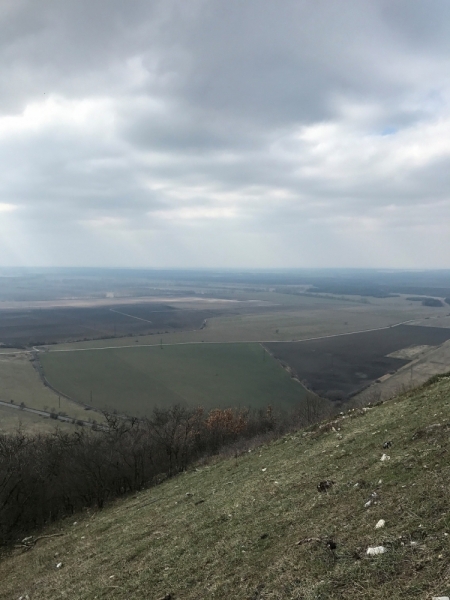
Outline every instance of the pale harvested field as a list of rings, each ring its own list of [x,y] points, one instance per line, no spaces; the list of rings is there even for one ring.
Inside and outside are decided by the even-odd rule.
[[[424,325],[431,325],[435,327],[450,327],[450,313],[448,313],[448,306],[447,308],[447,314],[442,315],[442,314],[432,316],[419,321],[417,324]],[[439,309],[441,313],[442,313],[442,309]]]
[[[391,353],[387,355],[388,357],[395,358],[411,360],[418,357],[422,355],[430,350],[434,350],[435,348],[434,346],[424,345],[420,345],[418,346],[413,346],[396,351]]]
[[[64,431],[74,431],[75,426],[71,424],[61,422],[57,422],[52,419],[38,416],[27,412],[10,409],[0,406],[0,433],[9,433],[13,432],[19,428],[28,434],[39,433],[52,433],[58,428]]]
[[[57,394],[43,384],[38,374],[31,364],[29,352],[12,355],[0,354],[0,400],[7,402],[13,401],[19,405],[23,402],[27,407],[49,411],[62,412],[73,418],[87,420],[90,416],[98,421],[102,420],[102,415],[92,413],[62,397],[59,399]],[[36,416],[39,422],[46,420]],[[14,420],[18,417],[10,417]]]
[[[438,309],[423,307],[417,303],[407,302],[403,297],[365,300],[365,302],[338,300],[266,293],[258,295],[259,300],[268,302],[270,298],[275,306],[267,306],[267,310],[259,309],[253,312],[240,314],[237,310],[207,320],[206,327],[202,330],[128,337],[62,344],[56,347],[50,346],[49,351],[62,349],[112,347],[135,345],[159,345],[162,339],[163,344],[198,342],[230,342],[283,341],[302,340],[321,336],[353,332],[384,327],[409,320],[429,326],[450,326],[450,318],[446,321],[447,309]]]
[[[0,305],[0,309],[12,309],[16,310],[37,308],[40,309],[61,308],[63,307],[70,308],[105,307],[119,305],[159,303],[163,302],[186,308],[203,308],[207,307],[211,309],[211,305],[228,306],[239,302],[239,299],[206,298],[193,296],[177,297],[160,295],[162,296],[146,296],[137,298],[129,297],[97,298],[65,299],[38,301],[3,301]],[[249,302],[245,298],[244,302]]]
[[[403,391],[416,387],[424,383],[434,375],[438,374],[442,374],[450,371],[450,340],[437,347],[429,347],[421,352],[407,365],[401,368],[394,374],[389,376],[385,376],[380,383],[375,383],[365,390],[353,398],[352,402],[357,404],[369,401],[376,401],[380,399],[388,399]]]

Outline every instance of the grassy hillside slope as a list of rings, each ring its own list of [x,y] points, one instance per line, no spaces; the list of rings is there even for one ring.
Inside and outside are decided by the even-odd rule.
[[[301,599],[426,599],[450,594],[450,528],[449,487],[450,377],[443,377],[435,383],[377,406],[344,414],[333,422],[290,435],[243,455],[196,468],[153,489],[117,503],[103,511],[81,514],[44,532],[49,535],[59,532],[62,536],[42,539],[28,552],[17,551],[0,562],[0,598],[60,599],[135,598],[187,600],[203,598],[270,600]],[[367,547],[382,545],[388,550],[383,555],[368,557]],[[318,492],[318,482],[328,479],[335,481],[328,491]],[[385,519],[384,528],[374,528],[379,519]],[[392,446],[385,450],[382,444],[392,440]],[[391,459],[381,461],[384,453]]]

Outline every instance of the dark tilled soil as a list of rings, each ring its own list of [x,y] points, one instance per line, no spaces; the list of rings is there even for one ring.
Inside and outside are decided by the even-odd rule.
[[[35,345],[73,340],[111,338],[116,336],[149,334],[170,331],[199,329],[206,318],[207,319],[220,313],[213,310],[179,310],[167,305],[150,303],[141,305],[121,305],[108,307],[13,310],[0,311],[0,342],[9,346],[20,346]]]
[[[321,396],[334,400],[346,400],[378,378],[407,364],[408,360],[386,357],[392,352],[412,346],[421,345],[438,346],[450,338],[450,329],[404,325],[388,328],[390,329],[339,336],[327,339],[299,342],[266,343],[266,346],[273,356],[289,367],[298,378],[311,390]]]

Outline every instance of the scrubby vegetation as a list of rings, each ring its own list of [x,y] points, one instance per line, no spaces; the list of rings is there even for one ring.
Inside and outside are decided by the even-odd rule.
[[[444,305],[442,301],[438,299],[434,298],[427,298],[422,301],[422,305],[424,306],[431,307],[443,307]]]
[[[271,407],[257,411],[224,409],[216,409],[206,412],[202,408],[193,409],[177,406],[166,409],[155,409],[151,418],[123,420],[113,415],[106,415],[107,427],[97,431],[85,430],[69,433],[58,430],[53,434],[27,435],[20,431],[10,435],[0,435],[0,543],[6,545],[48,523],[87,507],[101,508],[110,500],[150,486],[183,471],[196,460],[215,454],[225,446],[267,434],[278,435],[293,426],[301,426],[315,421],[325,415],[314,402],[304,404],[301,411],[287,415],[275,414]]]

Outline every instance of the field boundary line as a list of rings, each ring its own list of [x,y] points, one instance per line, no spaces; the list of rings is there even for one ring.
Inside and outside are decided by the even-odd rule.
[[[48,418],[52,419],[56,422],[59,421],[61,422],[72,423],[76,422],[81,423],[85,426],[101,428],[106,428],[100,423],[93,423],[80,418],[72,417],[58,413],[54,412],[46,411],[42,409],[37,409],[29,407],[25,405],[23,406],[0,400],[0,407],[31,413],[40,416],[44,418]]]
[[[110,311],[111,312],[125,316],[152,324],[153,324],[153,322],[149,320],[139,317],[135,316],[119,311],[113,309],[109,309]]]
[[[97,408],[75,399],[69,396],[52,385],[48,380],[45,374],[43,366],[39,358],[38,353],[39,351],[33,346],[35,361],[32,365],[36,371],[43,385],[49,389],[54,393],[59,396],[63,397],[67,400],[84,409],[91,410],[100,414],[102,414],[101,410]]]
[[[242,344],[260,344],[273,343],[286,344],[299,343],[332,338],[355,335],[362,333],[385,330],[408,324],[417,320],[416,318],[386,326],[349,332],[307,338],[294,340],[249,340],[227,341],[199,341],[173,342],[163,343],[162,346],[204,345]],[[162,343],[155,343],[153,344],[127,345],[115,346],[108,346],[84,348],[47,349],[43,350],[38,347],[33,347],[34,350],[41,353],[46,352],[52,353],[59,352],[72,352],[91,351],[110,350],[135,348],[156,347],[160,347]]]

